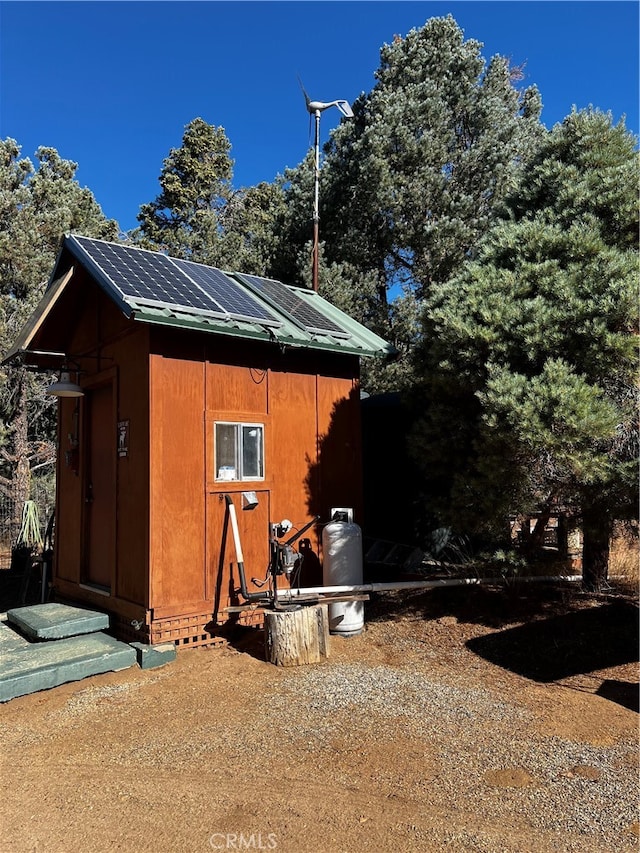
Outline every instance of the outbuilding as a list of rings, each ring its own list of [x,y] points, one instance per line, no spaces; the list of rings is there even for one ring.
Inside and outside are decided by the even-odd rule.
[[[228,619],[227,607],[242,606],[237,556],[226,522],[229,498],[235,506],[249,589],[256,591],[267,574],[273,528],[287,518],[295,532],[316,519],[298,544],[304,572],[321,566],[321,529],[335,507],[352,507],[355,521],[362,523],[362,478],[359,377],[361,357],[393,357],[393,347],[312,291],[265,278],[224,271],[124,244],[68,235],[64,238],[44,296],[3,362],[60,371],[55,549],[52,574],[54,597],[109,612],[114,631],[125,640],[197,646],[210,643],[216,626]]]

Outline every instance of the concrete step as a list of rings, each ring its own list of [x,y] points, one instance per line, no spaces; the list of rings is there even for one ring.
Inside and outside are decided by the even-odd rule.
[[[8,655],[21,649],[30,647],[31,643],[20,633],[13,628],[5,621],[0,621],[0,672],[3,668]]]
[[[58,603],[45,603],[10,609],[7,613],[7,622],[19,629],[28,639],[33,641],[56,640],[109,629],[109,616],[104,613]]]
[[[105,672],[117,671],[137,664],[136,649],[101,632],[79,635],[41,642],[29,642],[6,623],[0,623],[0,703],[11,699]]]

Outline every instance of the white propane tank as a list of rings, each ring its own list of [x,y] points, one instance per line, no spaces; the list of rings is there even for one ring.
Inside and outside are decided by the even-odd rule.
[[[333,520],[324,527],[322,535],[323,561],[323,582],[325,586],[361,585],[363,581],[363,557],[361,528],[356,524],[348,521]],[[364,626],[364,601],[354,601],[330,604],[328,608],[330,633],[348,637],[361,633]]]

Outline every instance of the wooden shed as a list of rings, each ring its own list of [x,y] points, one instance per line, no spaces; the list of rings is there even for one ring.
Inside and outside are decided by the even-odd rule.
[[[363,523],[359,381],[360,357],[391,357],[394,348],[313,292],[260,277],[223,271],[126,245],[69,235],[64,238],[45,295],[2,363],[66,371],[84,394],[59,400],[55,553],[52,578],[55,597],[110,612],[114,629],[123,639],[197,646],[209,643],[214,627],[227,619],[226,607],[244,604],[239,592],[238,558],[224,521],[229,495],[235,508],[249,590],[259,589],[250,579],[266,578],[272,525],[286,518],[298,529],[319,516],[299,544],[305,570],[321,565],[321,530],[333,507],[353,507],[355,521]]]

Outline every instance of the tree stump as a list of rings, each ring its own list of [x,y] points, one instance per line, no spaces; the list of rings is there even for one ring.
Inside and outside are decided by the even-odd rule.
[[[298,607],[288,610],[265,611],[264,616],[266,660],[278,666],[292,666],[316,663],[328,657],[330,644],[328,608],[325,604]]]

